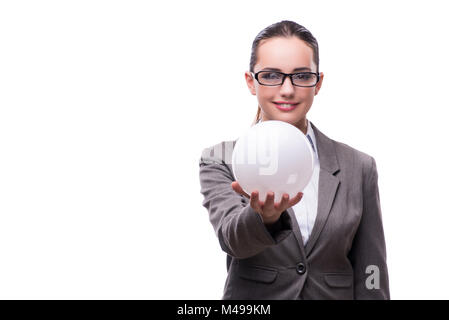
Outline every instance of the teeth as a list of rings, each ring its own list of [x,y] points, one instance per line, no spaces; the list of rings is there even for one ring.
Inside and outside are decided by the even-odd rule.
[[[293,106],[292,104],[277,104],[280,106],[285,108],[289,108]]]

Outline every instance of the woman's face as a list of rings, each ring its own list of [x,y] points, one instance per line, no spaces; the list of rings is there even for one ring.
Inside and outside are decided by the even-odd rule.
[[[261,109],[262,121],[269,120],[279,120],[287,122],[297,127],[306,134],[306,115],[311,107],[314,97],[319,91],[324,77],[323,73],[320,73],[320,80],[315,87],[300,87],[292,85],[289,77],[287,77],[282,85],[276,86],[268,86],[260,85],[252,76],[249,72],[245,72],[245,76],[249,90],[252,94],[257,96],[258,102]],[[261,41],[258,48],[258,58],[254,68],[254,74],[265,69],[274,68],[284,73],[291,73],[303,71],[316,72],[317,68],[313,60],[313,49],[307,45],[304,41],[296,37],[277,37]],[[275,102],[295,103],[294,109],[288,111],[280,109]],[[302,68],[296,72],[297,68]]]

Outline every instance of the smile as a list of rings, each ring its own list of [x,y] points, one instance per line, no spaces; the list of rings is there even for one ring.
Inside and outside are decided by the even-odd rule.
[[[286,111],[290,111],[294,109],[295,109],[298,104],[284,103],[274,103],[279,110]]]

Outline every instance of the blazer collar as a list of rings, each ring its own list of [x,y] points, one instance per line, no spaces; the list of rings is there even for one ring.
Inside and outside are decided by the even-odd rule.
[[[315,136],[316,140],[316,146],[320,163],[320,168],[327,171],[332,174],[337,173],[340,169],[336,153],[335,147],[333,141],[324,134],[309,120],[309,124],[311,124],[314,131]]]

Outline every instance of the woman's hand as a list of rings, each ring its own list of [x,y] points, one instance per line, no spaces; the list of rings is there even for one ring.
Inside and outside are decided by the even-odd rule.
[[[250,204],[253,209],[261,215],[264,224],[269,225],[275,223],[279,218],[282,213],[287,209],[295,205],[302,199],[303,193],[299,192],[293,199],[289,199],[289,195],[285,193],[282,198],[280,202],[276,203],[274,201],[274,193],[270,191],[267,195],[265,202],[259,200],[259,195],[257,190],[253,191],[250,196],[246,193],[243,190],[237,181],[231,183],[232,189],[236,192],[250,199]]]

